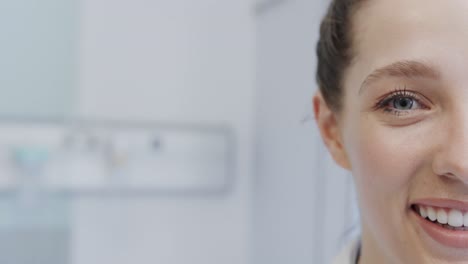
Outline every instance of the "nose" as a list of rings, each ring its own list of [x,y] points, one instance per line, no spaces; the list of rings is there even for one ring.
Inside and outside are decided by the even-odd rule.
[[[458,113],[458,118],[450,120],[444,127],[439,130],[441,137],[438,149],[434,157],[433,164],[432,164],[434,173],[441,176],[460,181],[468,185],[468,112],[464,113]]]

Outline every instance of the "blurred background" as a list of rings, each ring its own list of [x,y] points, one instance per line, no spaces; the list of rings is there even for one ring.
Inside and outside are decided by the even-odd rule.
[[[144,0],[18,0],[0,2],[0,70],[0,239],[0,264],[136,264],[285,264],[328,263],[346,241],[357,233],[357,213],[351,175],[335,166],[322,144],[313,120],[311,98],[316,89],[315,76],[316,61],[315,52],[319,23],[330,1],[324,0],[241,0],[234,1],[192,0],[153,1]]]

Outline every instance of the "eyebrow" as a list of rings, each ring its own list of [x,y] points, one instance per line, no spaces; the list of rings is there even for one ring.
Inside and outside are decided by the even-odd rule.
[[[365,90],[368,87],[373,83],[382,78],[387,77],[415,78],[420,77],[424,78],[437,79],[440,77],[440,72],[434,67],[429,64],[420,61],[406,60],[402,60],[377,69],[370,74],[366,78],[362,84],[358,94],[361,95]]]

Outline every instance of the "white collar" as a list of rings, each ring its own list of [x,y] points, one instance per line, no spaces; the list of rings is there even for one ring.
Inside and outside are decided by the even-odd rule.
[[[338,256],[335,257],[332,263],[335,264],[355,264],[359,256],[360,246],[360,240],[356,239],[344,247],[343,249]]]

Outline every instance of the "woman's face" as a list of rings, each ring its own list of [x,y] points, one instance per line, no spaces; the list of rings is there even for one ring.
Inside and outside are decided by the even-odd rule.
[[[359,199],[363,229],[362,263],[412,263],[468,263],[468,231],[463,231],[463,221],[468,227],[468,1],[464,0],[368,0],[353,17],[355,59],[347,70],[344,82],[344,94],[343,109],[336,116],[336,133],[326,120],[328,110],[319,104],[316,97],[316,114],[324,138],[334,157],[342,166],[351,170],[355,178]],[[445,224],[437,224],[420,216],[419,208],[423,208],[422,213]]]

